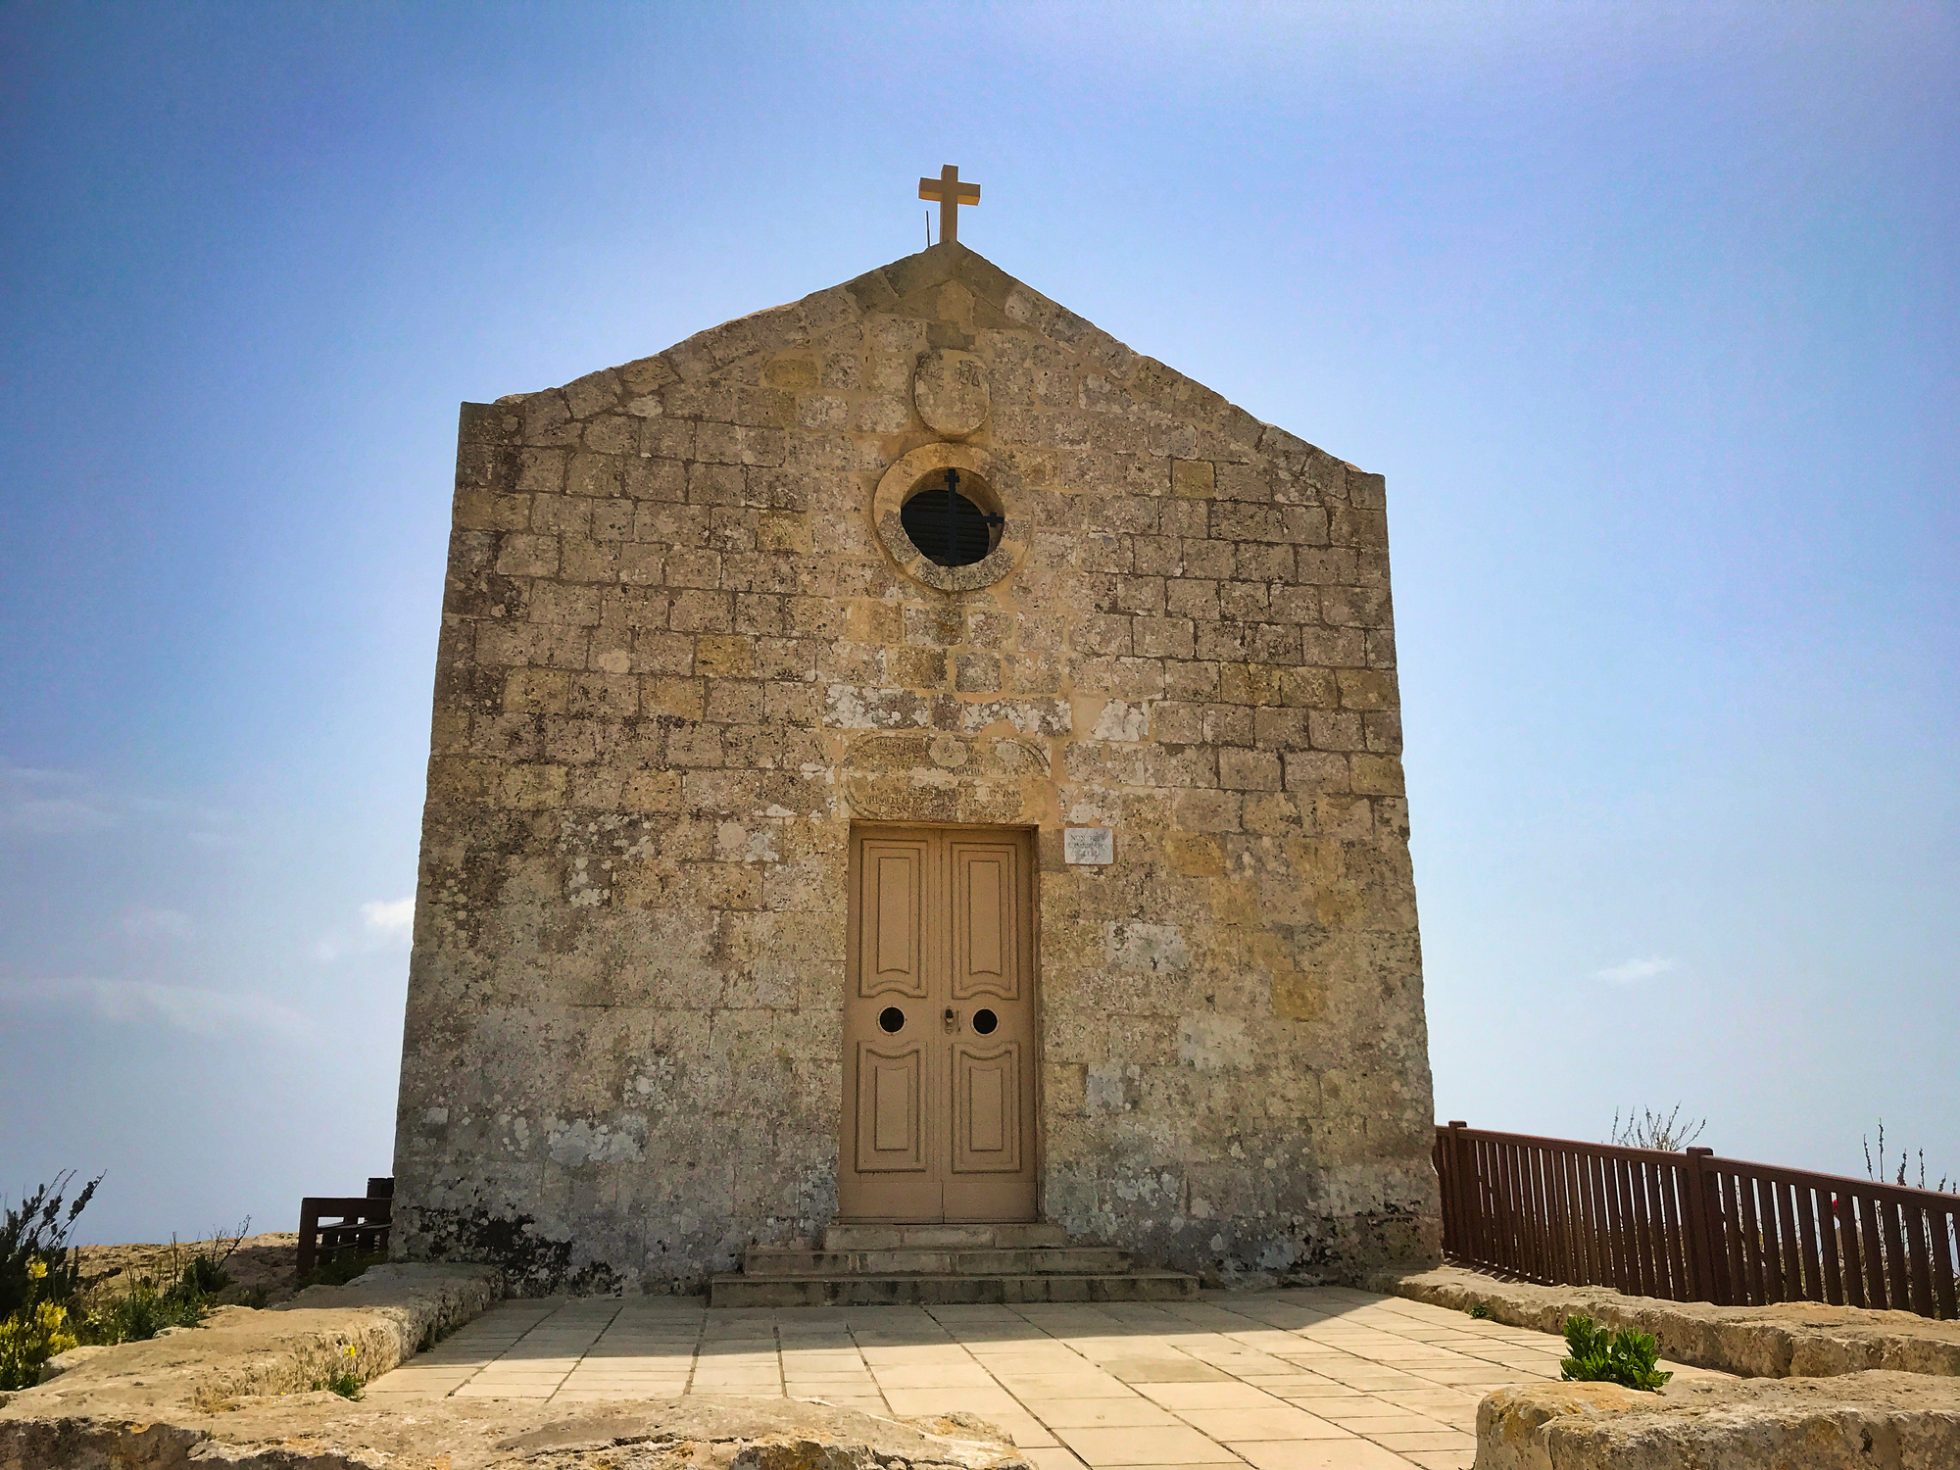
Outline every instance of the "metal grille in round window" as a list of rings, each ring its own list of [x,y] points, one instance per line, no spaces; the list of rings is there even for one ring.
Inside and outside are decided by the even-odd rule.
[[[939,566],[953,567],[971,565],[987,557],[999,542],[1003,516],[987,512],[959,489],[959,470],[951,468],[929,477],[901,506],[899,519],[904,532],[921,554]]]

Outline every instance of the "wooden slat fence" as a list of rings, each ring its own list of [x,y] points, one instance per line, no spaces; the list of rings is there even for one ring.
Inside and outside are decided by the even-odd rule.
[[[325,1262],[342,1255],[380,1255],[387,1251],[392,1216],[393,1178],[371,1177],[366,1195],[359,1197],[303,1197],[301,1205],[296,1271],[301,1282]]]
[[[1480,1130],[1455,1122],[1437,1128],[1435,1160],[1441,1185],[1445,1254],[1455,1261],[1547,1284],[1602,1285],[1633,1294],[1740,1306],[1799,1300],[1911,1311],[1928,1317],[1960,1318],[1960,1196],[1720,1158],[1704,1147],[1677,1153]]]

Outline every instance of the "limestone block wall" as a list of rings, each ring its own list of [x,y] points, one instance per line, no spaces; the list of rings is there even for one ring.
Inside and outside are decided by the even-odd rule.
[[[1043,1213],[1076,1231],[1184,1268],[1344,1274],[1437,1255],[1431,1100],[1400,740],[1382,484],[1123,346],[958,245],[943,245],[838,287],[557,389],[464,408],[438,669],[397,1142],[398,1249],[412,1257],[498,1259],[531,1286],[688,1288],[750,1244],[820,1231],[835,1204],[848,835],[852,821],[977,822],[1037,827]],[[919,452],[981,473],[1006,515],[1013,568],[987,584],[945,591],[908,572],[872,507],[895,464]],[[1106,868],[1063,863],[1065,825],[1111,827],[1118,860]]]

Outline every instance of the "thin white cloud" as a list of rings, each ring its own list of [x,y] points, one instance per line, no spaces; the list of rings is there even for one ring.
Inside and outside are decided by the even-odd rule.
[[[136,795],[106,789],[86,773],[17,765],[0,758],[0,832],[30,837],[87,836],[132,822],[141,825],[182,826],[200,846],[229,841],[228,831],[234,824],[228,812],[192,804],[176,798]]]
[[[256,1032],[296,1039],[311,1033],[313,1021],[303,1013],[264,996],[148,981],[83,977],[0,980],[0,1006],[78,1011],[110,1024],[162,1025],[201,1037]]]
[[[412,896],[386,901],[371,901],[361,905],[361,916],[364,927],[370,932],[391,941],[405,942],[411,937],[414,917],[415,900]]]
[[[1595,971],[1595,978],[1609,983],[1624,984],[1653,979],[1678,969],[1678,960],[1664,957],[1633,958]]]
[[[101,831],[115,824],[115,816],[99,805],[77,797],[23,795],[10,800],[0,808],[0,821],[10,830],[34,836],[62,836],[86,834]]]
[[[124,911],[119,920],[119,925],[125,934],[140,941],[182,941],[190,939],[196,930],[193,922],[187,914],[175,909],[139,904]]]
[[[63,836],[98,831],[115,824],[115,813],[76,775],[63,771],[19,766],[0,760],[0,829],[35,836]]]

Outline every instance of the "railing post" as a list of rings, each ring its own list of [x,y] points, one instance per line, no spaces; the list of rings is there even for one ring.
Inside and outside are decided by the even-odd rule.
[[[318,1230],[319,1211],[314,1198],[303,1198],[301,1207],[297,1248],[296,1277],[302,1280],[312,1272],[316,1263],[316,1246]]]
[[[1448,1196],[1442,1203],[1444,1218],[1444,1239],[1446,1253],[1458,1259],[1465,1259],[1469,1253],[1466,1248],[1468,1224],[1467,1151],[1464,1147],[1463,1130],[1468,1126],[1463,1120],[1450,1120],[1445,1131],[1445,1150],[1449,1161],[1448,1180]]]
[[[1686,1150],[1687,1162],[1684,1171],[1686,1178],[1688,1226],[1685,1241],[1691,1279],[1698,1300],[1721,1304],[1725,1295],[1721,1255],[1717,1248],[1712,1195],[1709,1186],[1707,1161],[1712,1157],[1712,1148],[1691,1147]]]

